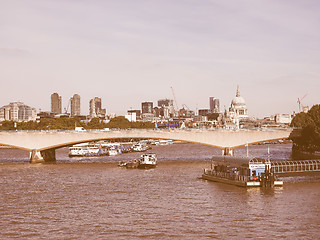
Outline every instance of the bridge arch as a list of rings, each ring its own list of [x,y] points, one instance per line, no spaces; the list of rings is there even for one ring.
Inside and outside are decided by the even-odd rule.
[[[39,149],[41,151],[43,151],[51,149],[57,149],[65,147],[68,147],[77,144],[90,142],[94,142],[107,140],[122,139],[129,139],[126,137],[122,137],[120,138],[115,137],[111,138],[95,138],[91,139],[83,140],[68,142],[47,147]],[[223,147],[215,145],[204,143],[188,140],[184,140],[172,138],[165,138],[161,137],[163,138],[153,138],[151,139],[168,140],[179,141],[181,142],[198,144],[212,147],[216,148],[223,149]],[[150,139],[152,138],[144,137],[129,137],[132,139]]]
[[[281,130],[271,130],[267,131],[257,130],[239,130],[235,131],[225,130],[176,130],[172,131],[164,130],[148,130],[120,130],[103,132],[105,131],[88,131],[84,132],[68,131],[48,131],[18,132],[0,132],[0,144],[18,148],[28,150],[41,158],[41,155],[45,155],[49,158],[55,159],[55,149],[56,149],[80,143],[103,140],[114,139],[122,139],[126,138],[139,139],[159,139],[172,140],[193,143],[204,145],[226,150],[232,150],[236,148],[245,146],[247,144],[251,145],[257,143],[273,140],[285,139],[289,137],[292,130],[291,129]]]

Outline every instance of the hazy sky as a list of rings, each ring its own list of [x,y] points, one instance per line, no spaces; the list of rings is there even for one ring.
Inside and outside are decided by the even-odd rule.
[[[237,84],[248,106],[249,115],[259,117],[268,116],[275,113],[291,113],[298,110],[297,98],[308,94],[302,102],[306,105],[320,104],[320,0],[138,0],[0,0],[0,80],[1,84],[0,107],[14,101],[21,101],[30,106],[46,111],[50,111],[50,94],[56,92],[63,97],[63,107],[67,106],[69,98],[76,92],[81,96],[82,114],[88,114],[89,100],[95,96],[102,97],[103,107],[107,108],[108,113],[125,114],[128,109],[140,109],[142,101],[153,101],[155,105],[159,98],[173,98],[170,86],[174,88],[178,105],[186,104],[192,110],[209,107],[209,96],[218,97],[223,111],[225,105],[228,109],[231,101],[235,96]]]

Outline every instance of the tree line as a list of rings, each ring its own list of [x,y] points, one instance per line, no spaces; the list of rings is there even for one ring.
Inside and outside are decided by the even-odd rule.
[[[154,128],[154,123],[148,122],[129,122],[126,118],[122,116],[117,116],[119,117],[112,118],[107,124],[98,118],[92,118],[88,123],[82,122],[78,117],[70,118],[43,118],[38,121],[19,122],[9,121],[3,121],[0,125],[0,130],[58,130],[56,129],[65,130],[72,130],[76,127],[83,127],[86,129],[93,129],[116,128],[122,129],[135,128],[144,128],[142,129],[150,128]]]
[[[302,112],[297,114],[292,120],[291,125],[293,127],[299,128],[300,132],[299,136],[292,138],[293,142],[293,151],[308,152],[313,153],[316,151],[320,151],[320,104],[314,106],[306,113]]]

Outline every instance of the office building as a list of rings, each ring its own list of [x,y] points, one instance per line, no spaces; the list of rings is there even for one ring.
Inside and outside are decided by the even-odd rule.
[[[26,121],[35,121],[37,116],[35,108],[30,107],[26,105],[21,102],[13,102],[8,105],[4,106],[0,108],[0,121],[6,121],[4,120],[11,121],[19,121],[17,122]]]
[[[173,100],[169,99],[161,99],[159,100],[158,101],[158,107],[168,107],[173,106]]]
[[[94,118],[97,117],[101,118],[105,118],[106,114],[106,109],[102,109],[102,102],[101,98],[97,97],[94,97],[96,98],[90,100],[89,105],[89,110],[90,118]]]
[[[212,97],[210,97],[209,100],[210,108],[210,112],[213,113],[220,113],[220,104],[219,99]]]
[[[61,114],[62,112],[62,101],[61,96],[58,95],[58,93],[53,93],[51,96],[51,112],[57,114]]]
[[[153,114],[153,102],[143,102],[142,105],[142,114],[149,113],[149,114]]]
[[[81,115],[80,96],[81,95],[75,94],[74,93],[73,97],[70,98],[71,110],[71,114],[72,118],[74,116],[79,116]]]
[[[172,99],[160,99],[159,101],[158,99],[159,115],[160,116],[166,119],[171,118],[175,116],[178,116],[178,112],[176,112],[174,107],[174,103]]]

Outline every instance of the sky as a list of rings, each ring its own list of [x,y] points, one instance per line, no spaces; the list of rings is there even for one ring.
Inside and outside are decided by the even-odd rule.
[[[150,101],[157,105],[157,100],[167,98],[173,99],[173,89],[178,107],[185,105],[192,110],[209,108],[209,97],[215,97],[220,99],[221,110],[228,109],[239,85],[241,95],[246,101],[249,115],[260,118],[278,113],[290,113],[300,110],[296,99],[304,97],[301,104],[311,106],[320,102],[320,1],[314,0],[145,0],[0,0],[0,107],[14,101],[21,101],[30,106],[42,111],[50,111],[50,95],[55,92],[62,96],[63,108],[67,107],[69,99],[76,93],[81,96],[81,114],[89,114],[89,100],[95,97],[101,97],[103,106],[108,112],[123,115],[130,109],[141,109],[141,102]]]

